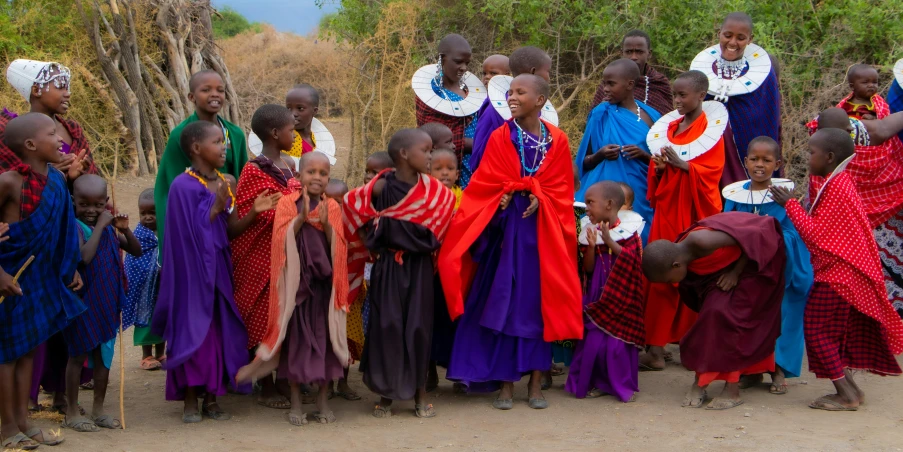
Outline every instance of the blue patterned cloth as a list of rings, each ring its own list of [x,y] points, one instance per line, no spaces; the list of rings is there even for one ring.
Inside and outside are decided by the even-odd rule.
[[[473,173],[470,167],[470,162],[471,154],[464,154],[462,157],[461,168],[459,168],[459,184],[463,190],[466,187]],[[446,89],[438,83],[438,79],[433,79],[431,85],[434,92],[439,96],[452,101],[459,102],[465,99],[459,95]],[[477,113],[472,114],[473,120],[467,125],[464,131],[464,137],[473,139],[476,134],[479,117]]]
[[[153,231],[139,224],[133,232],[142,247],[142,254],[139,258],[126,253],[124,264],[128,287],[126,295],[126,301],[123,306],[123,329],[127,329],[133,325],[140,327],[149,327],[156,302],[158,288],[160,267],[158,257],[158,239]]]
[[[12,362],[34,349],[62,329],[85,310],[85,306],[75,293],[66,287],[71,283],[80,259],[80,250],[77,228],[71,201],[64,177],[59,171],[50,167],[47,182],[36,210],[23,220],[10,224],[9,239],[0,243],[0,267],[14,275],[31,255],[35,259],[22,274],[18,281],[24,295],[7,297],[0,307],[0,363]]]
[[[63,330],[70,357],[84,355],[117,337],[120,320],[120,313],[125,297],[124,285],[125,279],[120,253],[119,239],[113,226],[108,226],[101,231],[102,236],[93,260],[85,266],[84,277],[83,300],[88,309]],[[83,240],[88,241],[93,234],[92,228],[78,221]]]
[[[890,108],[891,113],[903,111],[903,89],[896,79],[892,83],[887,96],[886,100]],[[898,133],[898,137],[903,141],[903,131]]]

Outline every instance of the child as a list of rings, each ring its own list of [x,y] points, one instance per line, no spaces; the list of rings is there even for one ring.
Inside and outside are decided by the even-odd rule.
[[[437,250],[448,228],[454,207],[454,196],[450,190],[428,175],[432,142],[425,132],[415,129],[403,129],[392,136],[387,147],[395,165],[395,171],[383,171],[363,187],[350,191],[343,202],[346,222],[346,236],[349,240],[349,276],[352,300],[359,287],[366,254],[362,249],[364,245],[377,256],[372,273],[370,326],[360,366],[365,384],[382,397],[372,413],[376,418],[391,417],[393,400],[415,399],[415,415],[422,418],[433,417],[436,413],[432,405],[426,402],[425,387],[428,368],[433,319],[434,273],[433,252]]]
[[[87,308],[71,289],[78,290],[84,285],[76,269],[80,259],[77,228],[64,174],[48,165],[61,162],[61,155],[58,151],[63,142],[52,119],[40,113],[29,113],[10,120],[4,131],[3,143],[28,169],[3,172],[0,176],[0,221],[9,225],[8,237],[0,244],[0,293],[5,299],[0,305],[0,345],[0,410],[0,439],[4,448],[34,449],[40,445],[58,445],[64,438],[31,426],[28,417],[27,402],[32,383],[32,364],[36,348],[61,330]],[[47,180],[34,205],[27,207],[24,184],[27,176],[23,172],[37,174]],[[12,275],[19,271],[32,255],[34,259],[16,283]]]
[[[625,198],[625,202],[621,209],[622,210],[633,210],[633,206],[635,195],[633,189],[627,184],[622,182],[618,182],[618,184],[621,188],[624,194]]]
[[[832,411],[855,411],[863,401],[864,394],[853,379],[851,369],[865,369],[881,375],[900,375],[902,370],[893,355],[903,352],[903,323],[888,300],[877,249],[871,228],[849,174],[844,169],[854,154],[854,144],[846,131],[838,129],[821,129],[811,136],[809,142],[809,174],[828,178],[812,201],[807,213],[785,188],[772,186],[771,193],[776,203],[783,206],[811,253],[815,281],[804,311],[804,332],[810,370],[819,378],[830,378],[838,393],[818,398],[810,404],[811,408]]]
[[[655,126],[662,132],[650,133],[647,142],[654,155],[648,170],[648,197],[655,214],[649,231],[649,241],[664,239],[672,241],[682,232],[696,222],[721,211],[722,203],[719,188],[724,162],[723,139],[710,140],[706,137],[721,137],[727,123],[724,106],[716,102],[703,102],[708,88],[708,79],[701,71],[690,71],[679,75],[675,80],[673,88],[677,115],[670,114],[663,119],[668,123]],[[650,347],[640,361],[641,370],[664,370],[666,355],[663,346],[679,341],[694,322],[697,315],[681,303],[675,285],[655,283],[651,278],[646,305],[646,344]],[[689,153],[692,147],[703,153]]]
[[[671,84],[667,76],[657,71],[648,63],[652,55],[650,35],[641,30],[634,29],[625,34],[621,44],[622,58],[628,58],[636,63],[640,71],[641,76],[637,79],[634,89],[634,98],[653,108],[663,115],[673,110]],[[598,87],[594,96],[591,109],[607,100],[604,83]]]
[[[463,190],[461,186],[457,184],[458,178],[460,173],[457,161],[453,162],[446,158],[449,153],[455,156],[455,150],[451,130],[443,124],[435,123],[428,123],[419,128],[430,135],[433,144],[430,175],[442,182],[448,188],[452,190],[456,197],[455,210],[459,206],[461,197]],[[435,151],[443,151],[438,153]]]
[[[494,54],[485,59],[482,64],[482,82],[484,86],[488,87],[490,80],[497,75],[507,75],[510,73],[509,62],[509,57],[504,55]]]
[[[771,176],[782,165],[780,149],[777,142],[765,136],[751,140],[746,159],[746,168],[751,180],[736,183],[724,188],[725,205],[724,212],[739,211],[774,217],[780,222],[786,249],[785,286],[783,300],[781,304],[781,333],[775,345],[775,369],[769,391],[773,394],[787,394],[786,379],[800,376],[804,349],[803,326],[803,313],[813,278],[810,254],[783,208],[767,196],[769,187],[776,182],[790,182],[786,180],[773,180]],[[762,381],[762,375],[758,374],[741,383],[741,388]]]
[[[726,16],[718,33],[719,43],[700,52],[693,60],[690,69],[703,72],[711,83],[707,91],[717,101],[724,103],[729,115],[730,125],[724,136],[724,148],[725,160],[721,186],[748,179],[744,166],[745,153],[751,140],[759,136],[768,136],[781,144],[781,97],[777,72],[778,68],[764,49],[753,43],[753,22],[749,15],[741,12],[733,12]],[[753,66],[757,67],[755,71],[747,69]]]
[[[473,141],[473,151],[468,170],[474,173],[481,162],[490,135],[497,129],[504,124],[509,117],[503,117],[487,97],[483,102],[477,114],[480,119],[477,125]],[[510,56],[510,67],[511,73],[515,77],[521,74],[532,74],[542,77],[546,82],[550,82],[550,75],[552,68],[552,60],[546,52],[536,47],[527,46],[516,49]]]
[[[439,256],[439,269],[451,319],[459,319],[447,379],[464,383],[472,392],[502,390],[492,406],[505,410],[513,408],[513,383],[529,372],[529,407],[541,410],[549,405],[541,392],[541,374],[550,369],[551,341],[582,338],[583,327],[580,316],[580,287],[576,267],[576,237],[571,198],[574,181],[567,136],[557,128],[541,120],[539,114],[549,96],[549,85],[542,77],[522,73],[512,81],[508,103],[514,118],[492,133],[480,169],[465,192]],[[471,286],[468,275],[474,275]]]
[[[433,122],[431,123],[427,123],[419,127],[420,129],[429,134],[433,143],[433,149],[444,149],[452,151],[453,154],[456,149],[455,147],[453,133],[446,125],[439,123]]]
[[[134,345],[142,347],[142,354],[141,368],[145,370],[159,370],[165,360],[165,344],[162,338],[150,332],[150,324],[156,302],[159,285],[159,257],[158,240],[155,232],[157,226],[153,187],[140,192],[138,203],[140,221],[133,234],[140,243],[142,251],[141,256],[136,258],[130,254],[125,255],[124,266],[128,283],[126,295],[127,302],[123,309],[123,329],[130,325],[135,325],[134,338]]]
[[[623,402],[631,402],[638,389],[638,365],[639,349],[645,341],[643,318],[645,280],[641,269],[642,249],[638,226],[643,224],[639,221],[632,221],[626,228],[619,218],[640,217],[634,212],[625,214],[620,211],[623,204],[623,192],[617,182],[601,181],[586,191],[588,219],[578,242],[582,245],[584,258],[580,269],[584,280],[583,304],[586,316],[584,320],[585,338],[577,343],[565,389],[580,398],[612,394]]]
[[[248,336],[246,347],[252,356],[256,348],[260,345],[269,326],[271,279],[271,253],[274,212],[269,209],[256,216],[245,232],[232,239],[235,294],[235,303],[242,317]],[[300,190],[300,184],[294,176],[294,160],[290,166],[280,158],[281,153],[290,149],[297,133],[294,129],[296,122],[291,112],[281,105],[267,104],[260,107],[254,114],[251,120],[252,130],[262,142],[261,152],[256,158],[252,159],[242,172],[235,195],[238,215],[246,215],[253,209],[255,201],[261,195],[274,194],[282,197]],[[290,407],[286,382],[280,382],[285,394],[280,394],[271,375],[265,375],[258,380],[262,389],[256,402],[261,406],[278,409],[286,409]]]
[[[365,168],[364,183],[366,184],[370,182],[376,175],[389,168],[394,168],[395,165],[388,153],[384,151],[378,151],[369,156],[366,161]]]
[[[348,186],[343,180],[339,179],[330,179],[325,192],[327,197],[331,198],[337,202],[341,205],[343,201],[345,194],[347,194],[349,190]]]
[[[684,407],[701,408],[708,399],[706,387],[715,380],[725,380],[724,391],[705,408],[711,410],[726,410],[743,404],[739,391],[739,376],[774,370],[774,344],[780,333],[781,309],[784,287],[785,250],[780,225],[776,219],[743,212],[728,212],[714,215],[695,223],[672,242],[668,240],[655,240],[643,252],[643,272],[651,282],[679,284],[681,302],[698,313],[698,318],[680,342],[681,362],[687,369],[695,371],[696,378],[683,403]]]
[[[869,120],[880,119],[877,113],[874,96],[875,97],[878,91],[879,77],[877,70],[870,66],[865,64],[856,64],[851,66],[847,73],[847,81],[852,92],[837,106],[844,109],[850,117],[862,120]],[[884,103],[883,98],[880,102]]]
[[[173,180],[166,233],[163,243],[162,272],[159,296],[152,322],[152,332],[163,337],[167,344],[166,379],[166,400],[184,400],[182,421],[186,423],[201,422],[201,414],[217,421],[232,418],[217,404],[217,397],[226,394],[226,381],[240,392],[247,392],[251,388],[236,386],[234,378],[239,368],[248,362],[247,334],[233,296],[232,267],[229,237],[239,235],[258,215],[274,207],[280,193],[259,195],[247,215],[239,220],[235,205],[235,198],[224,176],[216,169],[225,166],[227,154],[223,130],[217,124],[205,121],[196,121],[185,126],[180,135],[180,148],[190,163],[190,169]],[[197,406],[197,397],[205,392],[200,412]]]
[[[161,158],[155,184],[155,202],[157,209],[158,238],[162,249],[165,235],[165,220],[169,190],[173,180],[190,167],[190,160],[180,147],[180,136],[186,125],[196,121],[205,121],[219,126],[223,134],[226,148],[226,156],[223,166],[218,170],[229,174],[237,179],[248,160],[248,148],[244,132],[239,126],[222,118],[219,114],[226,99],[226,88],[223,79],[215,70],[203,70],[192,75],[189,82],[188,100],[194,104],[195,112],[183,121],[170,132],[165,150]]]
[[[286,95],[285,105],[291,112],[294,118],[294,138],[291,148],[286,151],[285,155],[298,159],[304,154],[316,150],[328,156],[331,164],[335,164],[334,148],[328,151],[325,146],[318,147],[316,139],[319,134],[330,135],[323,124],[316,120],[315,116],[319,111],[320,96],[317,90],[309,84],[301,84],[293,87]],[[315,127],[323,130],[314,131]]]
[[[429,65],[419,69],[413,80],[414,89],[416,97],[416,117],[418,127],[431,122],[443,123],[452,130],[459,167],[469,161],[478,120],[477,110],[486,96],[485,86],[474,76],[468,70],[472,54],[471,47],[465,38],[457,34],[448,34],[438,44],[438,62],[436,66]],[[470,176],[469,172],[462,172],[460,185],[465,188]],[[424,83],[424,77],[430,81]]]
[[[639,195],[636,210],[648,224],[653,221],[653,212],[647,199],[648,169],[651,156],[645,140],[650,128],[661,116],[656,110],[634,99],[634,86],[640,75],[638,65],[631,60],[624,58],[609,64],[603,72],[603,86],[609,100],[594,108],[587,122],[587,126],[575,160],[581,172],[581,185],[584,189],[577,192],[576,199],[582,202],[585,190],[598,181],[607,180],[628,183]],[[644,230],[641,237],[646,244],[649,234]]]

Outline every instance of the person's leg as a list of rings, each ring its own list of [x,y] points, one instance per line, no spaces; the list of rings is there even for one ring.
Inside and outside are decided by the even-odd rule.
[[[21,432],[17,417],[18,409],[17,405],[20,394],[24,393],[27,399],[28,391],[18,391],[16,379],[17,366],[19,362],[21,359],[6,363],[0,364],[0,440],[5,440],[15,436]],[[33,447],[38,444],[33,440],[29,439],[18,444],[17,447]],[[30,377],[28,380],[30,385]]]
[[[82,355],[74,357],[70,357],[67,362],[65,375],[66,405],[66,420],[67,422],[80,416],[78,400],[79,396],[81,374],[87,355]]]
[[[104,405],[106,392],[109,380],[109,374],[110,370],[104,364],[100,346],[92,352],[94,365],[94,377],[95,387],[93,392],[94,396],[94,400],[92,410],[92,417],[96,418],[104,414]]]
[[[185,394],[183,410],[183,416],[200,415],[197,403],[197,388],[193,386],[185,387]]]
[[[688,391],[682,404],[683,407],[696,408],[702,407],[707,398],[707,392],[706,390],[707,386],[699,386],[699,375],[697,374],[689,391]]]
[[[328,405],[328,401],[332,392],[329,384],[324,382],[318,385],[318,393],[316,401],[317,412],[313,415],[320,424],[325,424],[332,423],[336,421],[334,414]]]
[[[153,356],[153,346],[151,345],[142,345],[142,359],[148,358]]]
[[[845,372],[841,355],[848,323],[851,306],[844,301],[826,285],[816,283],[813,287],[804,312],[804,334],[810,370],[819,378],[830,378],[838,393],[819,397],[808,405],[812,408],[833,411],[856,410],[860,403],[859,393]]]
[[[291,407],[288,415],[288,419],[291,424],[296,426],[300,426],[308,423],[306,416],[303,412],[302,407],[302,392],[299,384],[289,382],[291,397]]]
[[[269,408],[282,409],[287,409],[291,407],[289,401],[279,393],[276,384],[272,375],[266,375],[257,381],[261,384],[261,391],[258,397],[258,404]]]
[[[392,416],[392,406],[393,400],[385,397],[381,397],[379,404],[375,408],[372,414],[378,418],[384,418]]]
[[[438,388],[439,379],[438,376],[437,361],[430,361],[426,384],[426,391],[431,392]]]
[[[431,418],[436,416],[436,412],[432,404],[427,402],[427,390],[425,386],[417,389],[415,393],[415,415],[420,418]]]
[[[535,370],[531,372],[530,379],[528,383],[528,399],[530,408],[537,409],[543,409],[548,407],[548,402],[545,400],[542,392],[543,388],[543,382],[544,376],[548,371]]]
[[[644,354],[640,358],[640,366],[641,370],[663,370],[665,367],[665,350],[663,346],[649,346]]]
[[[776,364],[775,367],[775,371],[771,373],[772,383],[769,390],[772,394],[778,394],[778,395],[787,393],[788,388],[784,371],[780,366]]]
[[[845,367],[844,372],[845,378],[847,379],[855,390],[857,394],[860,404],[864,403],[865,396],[864,392],[858,385],[855,381],[853,377],[853,373],[851,369]]]
[[[14,380],[15,387],[14,404],[14,414],[16,424],[21,432],[27,432],[30,428],[28,417],[28,402],[31,385],[33,366],[34,349],[32,351],[21,357],[16,361]]]
[[[160,343],[155,345],[155,352],[154,356],[158,361],[165,356],[165,343]]]
[[[345,368],[343,371],[344,377],[338,380],[337,388],[338,394],[347,400],[352,401],[360,400],[361,399],[360,395],[353,390],[348,383],[349,368]]]

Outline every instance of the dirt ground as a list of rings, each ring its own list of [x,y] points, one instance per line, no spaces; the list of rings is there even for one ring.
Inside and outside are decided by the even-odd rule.
[[[551,404],[547,410],[533,411],[526,405],[526,380],[516,385],[515,409],[504,413],[490,407],[495,394],[455,395],[450,382],[443,380],[438,390],[429,396],[439,415],[424,421],[413,416],[413,402],[397,402],[393,419],[374,419],[370,414],[378,397],[366,391],[355,363],[350,374],[351,386],[365,397],[360,401],[332,400],[332,406],[339,421],[335,424],[294,427],[286,422],[285,411],[258,407],[253,396],[229,395],[221,399],[221,406],[233,414],[233,420],[219,422],[206,419],[200,424],[181,424],[181,403],[164,401],[165,373],[140,370],[140,347],[132,347],[132,332],[125,332],[125,430],[78,434],[64,429],[67,441],[59,447],[41,450],[76,451],[225,451],[288,450],[316,451],[359,450],[610,450],[647,451],[666,446],[673,450],[746,450],[901,451],[903,442],[903,379],[862,374],[856,375],[869,400],[858,412],[832,413],[808,409],[808,402],[833,390],[830,384],[805,371],[802,378],[789,380],[789,395],[769,395],[766,386],[743,391],[744,406],[721,412],[682,408],[680,404],[694,375],[673,363],[664,372],[640,373],[640,393],[635,403],[623,404],[610,397],[578,400],[561,389],[567,377],[556,377],[553,388],[544,394]],[[137,194],[153,185],[153,178],[122,178],[115,184],[118,208],[137,218]],[[336,136],[340,158],[334,175],[340,177],[346,167],[349,129],[346,122],[324,120]],[[106,407],[118,416],[119,356],[115,357]],[[41,412],[36,422],[41,428],[57,428],[60,419]],[[81,397],[83,407],[90,410],[91,395],[86,390]],[[716,396],[721,386],[717,382],[708,393]],[[315,410],[311,405],[303,407],[308,412]]]

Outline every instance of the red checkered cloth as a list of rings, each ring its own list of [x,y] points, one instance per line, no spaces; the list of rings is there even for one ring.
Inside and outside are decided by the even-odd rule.
[[[876,320],[885,329],[889,348],[895,354],[903,353],[903,322],[888,299],[878,251],[872,230],[850,176],[844,171],[830,178],[825,184],[820,194],[814,199],[811,214],[806,212],[795,199],[791,199],[785,206],[787,213],[810,252],[815,282],[828,284],[840,297],[860,312]]]
[[[674,110],[673,104],[672,91],[669,79],[663,74],[656,71],[651,65],[646,64],[646,73],[637,80],[635,85],[634,94],[635,100],[643,101],[648,100],[645,103],[663,115]],[[607,101],[601,83],[594,96],[590,111],[603,102]],[[649,86],[648,99],[646,99],[646,76],[649,80]]]
[[[903,144],[896,135],[878,146],[856,146],[856,155],[847,166],[845,172],[849,174],[862,201],[864,209],[873,228],[887,221],[903,208]],[[875,95],[872,100],[879,119],[883,119],[890,114],[889,106],[881,96]],[[815,194],[824,182],[824,177],[810,176],[810,199],[814,199]],[[811,134],[817,130],[817,119],[810,121],[807,125]],[[837,106],[843,108],[847,104],[852,94],[841,101]]]
[[[836,380],[844,377],[843,369],[847,368],[867,370],[880,375],[899,375],[903,372],[889,349],[885,331],[878,322],[855,309],[825,283],[815,283],[810,293],[804,314],[804,333],[810,371],[816,374],[817,378],[828,378]]]
[[[370,255],[357,231],[373,220],[372,228],[379,228],[379,218],[384,217],[405,221],[425,227],[433,233],[439,242],[443,241],[452,217],[456,198],[453,192],[436,179],[424,174],[420,174],[420,180],[398,204],[378,212],[373,208],[372,199],[373,186],[394,168],[390,168],[382,171],[368,183],[362,187],[352,190],[345,195],[343,204],[344,216],[344,231],[348,244],[347,250],[348,260],[348,276],[350,287],[348,299],[355,300],[362,286],[365,265]]]
[[[623,246],[607,278],[600,300],[585,305],[584,312],[593,324],[606,333],[626,343],[642,348],[645,340],[645,286],[646,282],[642,269],[642,245],[639,237],[636,233],[631,237],[618,243]]]
[[[14,169],[23,175],[23,182],[21,200],[21,217],[25,218],[35,210],[40,201],[43,190],[47,183],[47,176],[33,172],[28,166],[23,164],[20,158],[10,149],[4,143],[3,135],[8,122],[18,116],[3,109],[0,113],[0,173]],[[71,152],[79,152],[83,149],[87,150],[87,155],[90,166],[88,173],[97,175],[97,169],[91,157],[89,145],[81,127],[77,122],[56,116],[57,120],[66,128],[72,138]]]
[[[465,131],[468,125],[475,119],[475,115],[460,117],[452,116],[441,113],[431,108],[419,99],[415,97],[417,127],[433,122],[442,124],[446,126],[452,131],[456,154],[457,154],[459,165],[461,164],[463,156],[465,135]]]

